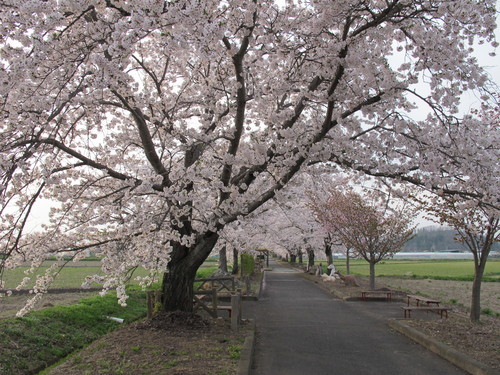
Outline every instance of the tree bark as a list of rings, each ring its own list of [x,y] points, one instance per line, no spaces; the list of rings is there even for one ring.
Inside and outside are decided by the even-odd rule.
[[[307,249],[306,249],[308,256],[308,267],[307,265],[308,271],[312,267],[314,266],[315,258],[314,250],[309,248]]]
[[[233,247],[233,264],[232,273],[233,275],[237,275],[239,272],[239,253],[237,249]]]
[[[325,247],[325,253],[328,265],[329,265],[333,263],[333,259],[332,246],[328,239],[326,237],[324,241]]]
[[[473,282],[472,287],[471,305],[470,320],[473,322],[480,322],[481,306],[481,286],[483,271],[478,271],[476,268],[476,271]]]
[[[349,275],[350,273],[350,249],[347,249],[346,252],[346,274]]]
[[[299,264],[302,265],[303,263],[303,255],[302,251],[299,250],[298,255]]]
[[[293,254],[290,254],[290,262],[294,264],[295,264],[297,259],[297,255]]]
[[[216,243],[218,238],[217,233],[209,232],[199,238],[197,242],[191,247],[186,247],[179,244],[174,244],[171,255],[171,260],[167,267],[167,272],[163,274],[162,289],[162,306],[164,311],[178,311],[193,312],[193,290],[196,273],[199,268],[209,255]]]
[[[227,273],[228,273],[227,258],[226,250],[226,246],[223,246],[219,251],[219,268],[222,272]]]
[[[470,320],[473,322],[479,322],[481,313],[481,285],[486,263],[491,249],[492,242],[486,242],[486,243],[481,250],[480,257],[477,251],[473,252],[474,258],[474,263],[475,271],[474,278],[472,286],[471,305]]]
[[[370,290],[374,290],[375,288],[375,262],[371,261],[370,263],[369,261],[370,277]]]
[[[163,275],[162,296],[162,305],[164,311],[178,311],[193,312],[193,285],[198,267],[186,264],[178,264],[176,265],[169,266],[169,270]]]

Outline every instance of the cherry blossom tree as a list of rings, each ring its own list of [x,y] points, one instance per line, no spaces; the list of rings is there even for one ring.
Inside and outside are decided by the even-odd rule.
[[[473,255],[474,265],[474,279],[472,285],[472,289],[470,311],[470,317],[471,321],[476,322],[480,320],[481,308],[481,285],[484,272],[490,251],[494,243],[500,241],[500,217],[497,209],[495,213],[491,208],[485,207],[473,201],[465,201],[454,199],[450,197],[440,197],[427,204],[426,208],[433,216],[438,218],[441,223],[449,225],[457,231],[457,240],[466,245],[466,246]],[[435,204],[439,204],[439,209],[435,209]]]
[[[346,169],[443,190],[447,194],[476,195],[488,200],[474,171],[463,167],[476,158],[471,152],[455,160],[454,147],[466,140],[453,136],[463,128],[460,119],[455,118],[462,92],[487,88],[487,76],[471,56],[471,47],[476,41],[494,44],[495,0],[326,0],[277,3],[273,1],[147,0],[33,0],[26,2],[5,0],[0,3],[0,233],[2,267],[13,268],[26,260],[36,268],[48,254],[72,254],[76,260],[93,247],[102,253],[104,277],[88,279],[102,282],[104,291],[117,287],[121,303],[125,303],[124,286],[136,266],[163,273],[163,309],[192,311],[192,286],[196,271],[215,246],[224,227],[259,208],[285,186],[295,174],[309,164],[327,161]],[[53,203],[49,219],[40,232],[28,233],[29,221],[43,199]],[[408,114],[418,106],[425,106],[430,112],[424,121],[412,121]],[[38,281],[36,292],[44,292],[57,271],[57,266]],[[456,182],[469,172],[471,184],[464,188]],[[482,122],[473,126],[480,134]]]
[[[472,285],[470,316],[471,321],[476,322],[480,321],[481,307],[481,284],[486,264],[492,247],[494,243],[500,241],[500,211],[496,206],[483,201],[480,197],[464,199],[459,196],[450,196],[442,194],[427,194],[416,195],[414,198],[433,219],[452,227],[458,232],[457,240],[466,245],[472,254],[474,262],[474,279]],[[469,166],[472,168],[479,168],[478,178],[483,179],[484,190],[492,197],[498,197],[498,188],[495,182],[500,174],[500,147],[500,109],[499,105],[491,107],[486,105],[480,110],[475,112],[479,114],[484,125],[483,130],[487,133],[477,133],[473,125],[465,127],[462,135],[471,143],[483,144],[483,148],[489,149],[489,153],[480,155],[484,163]],[[464,179],[463,184],[469,184],[469,179]],[[488,164],[484,162],[492,158]]]
[[[350,248],[369,263],[370,271],[370,288],[375,289],[375,265],[383,259],[391,258],[413,235],[414,228],[412,222],[414,209],[405,205],[390,209],[385,205],[381,205],[379,200],[373,200],[367,196],[363,196],[353,191],[347,191],[331,190],[326,203],[311,201],[311,207],[314,211],[318,220],[323,224],[328,231],[336,235],[346,248]]]

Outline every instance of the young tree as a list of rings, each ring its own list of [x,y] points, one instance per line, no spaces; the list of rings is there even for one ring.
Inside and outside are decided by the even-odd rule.
[[[451,139],[461,123],[454,118],[462,91],[484,87],[488,79],[470,56],[469,46],[477,40],[494,42],[495,0],[456,0],[389,1],[321,0],[312,2],[234,1],[33,0],[28,2],[5,0],[0,3],[0,240],[3,254],[2,267],[14,267],[27,259],[35,268],[47,254],[68,253],[78,258],[85,249],[98,248],[103,255],[104,290],[117,286],[121,295],[132,268],[140,266],[163,273],[163,309],[192,311],[192,286],[196,271],[211,252],[225,226],[260,208],[308,164],[328,160],[341,167],[437,188],[449,183],[446,193],[458,193],[452,184],[463,163],[457,163],[450,173],[442,173],[450,153],[441,151],[440,140]],[[41,198],[54,202],[45,231],[28,236],[27,225]],[[411,121],[407,115],[417,100],[431,110],[425,122]],[[36,289],[43,292],[53,275],[47,274]],[[428,87],[413,86],[424,76]]]
[[[458,136],[465,140],[462,144],[461,149],[456,150],[456,156],[457,160],[472,152],[470,146],[474,144],[481,144],[483,149],[490,152],[476,151],[477,155],[476,160],[482,160],[466,166],[470,170],[475,170],[475,174],[465,172],[463,178],[457,182],[469,187],[473,186],[482,193],[474,196],[450,196],[439,192],[435,194],[424,193],[414,197],[433,218],[454,228],[458,234],[458,240],[466,246],[473,254],[474,264],[474,277],[471,300],[470,319],[475,322],[480,320],[481,309],[480,304],[481,284],[484,271],[492,246],[500,240],[500,210],[498,206],[500,199],[499,195],[500,155],[500,106],[491,106],[484,104],[481,109],[473,111],[479,115],[479,119],[467,118]],[[483,132],[478,132],[476,126],[476,121],[481,121]]]
[[[337,236],[346,248],[351,248],[369,263],[370,271],[370,288],[375,289],[375,265],[383,259],[389,258],[401,249],[405,242],[409,240],[413,235],[414,228],[411,224],[413,217],[406,207],[390,210],[386,207],[380,206],[380,202],[371,203],[368,198],[353,191],[344,192],[332,189],[325,204],[319,204],[313,201],[310,206],[314,211],[318,220],[323,223],[327,230]]]
[[[452,226],[457,231],[458,235],[457,240],[466,245],[473,255],[474,263],[474,279],[472,285],[472,290],[470,310],[470,317],[471,321],[476,322],[480,320],[481,308],[481,284],[487,260],[491,249],[494,243],[500,241],[500,218],[498,210],[493,210],[487,207],[483,207],[474,202],[467,202],[461,201],[448,197],[439,199],[439,211],[434,208],[435,201],[427,209],[442,222]]]

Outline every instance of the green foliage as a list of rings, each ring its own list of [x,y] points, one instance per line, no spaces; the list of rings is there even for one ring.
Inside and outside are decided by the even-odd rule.
[[[240,358],[241,352],[241,346],[237,345],[230,345],[228,348],[229,358],[238,360]]]
[[[115,316],[125,319],[126,323],[144,316],[146,312],[146,296],[144,292],[132,291],[127,302],[128,307],[122,307],[117,304],[116,295],[109,294],[103,297],[99,296],[83,299],[77,304],[69,306],[57,306],[33,312],[22,318],[12,318],[0,320],[0,368],[0,374],[34,374],[51,364],[66,356],[72,352],[87,345],[99,337],[118,327],[118,323],[107,318],[107,316]]]
[[[211,276],[218,268],[217,266],[210,266],[206,267],[199,268],[196,275],[196,278],[207,278]]]
[[[242,254],[241,255],[241,274],[242,276],[247,275],[252,275],[254,272],[255,265],[255,261],[253,256],[249,254],[244,253]]]

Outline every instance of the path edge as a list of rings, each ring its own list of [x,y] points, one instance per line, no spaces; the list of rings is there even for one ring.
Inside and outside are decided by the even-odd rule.
[[[247,375],[250,373],[254,355],[255,342],[255,338],[256,328],[255,321],[251,320],[250,323],[251,325],[250,332],[245,339],[241,350],[239,362],[238,367],[237,375]]]
[[[399,319],[390,319],[388,322],[389,327],[409,338],[431,351],[435,353],[462,369],[473,375],[500,375],[500,372],[497,371],[450,347],[411,327]]]

